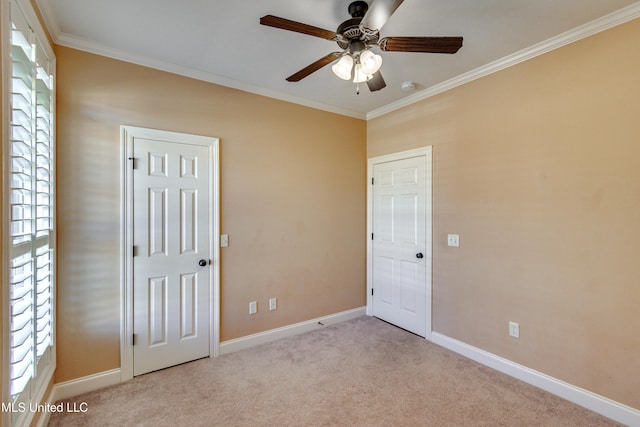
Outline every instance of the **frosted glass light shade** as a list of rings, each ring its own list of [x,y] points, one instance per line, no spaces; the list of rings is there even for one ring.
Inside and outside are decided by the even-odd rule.
[[[353,65],[353,58],[349,55],[344,55],[337,63],[332,66],[332,70],[336,76],[344,80],[351,80],[351,73]]]
[[[360,63],[356,63],[356,64],[354,68],[354,77],[353,82],[356,83],[365,82],[369,80],[372,76],[364,72]]]
[[[382,56],[375,54],[368,49],[360,54],[360,62],[362,66],[362,70],[365,74],[370,75],[374,74],[381,68],[382,62]]]

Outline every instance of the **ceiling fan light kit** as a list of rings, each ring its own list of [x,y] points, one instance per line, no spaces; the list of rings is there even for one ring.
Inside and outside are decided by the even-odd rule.
[[[335,32],[271,15],[266,15],[260,19],[260,24],[313,36],[336,42],[343,51],[329,54],[290,76],[286,80],[290,82],[297,82],[323,67],[333,62],[332,71],[338,77],[344,80],[351,80],[355,83],[367,82],[370,91],[377,91],[387,86],[380,71],[383,57],[371,51],[372,46],[387,52],[456,53],[462,46],[463,37],[387,37],[380,39],[380,30],[404,0],[372,0],[371,5],[364,1],[354,1],[348,6],[348,11],[352,18],[341,23]]]
[[[374,53],[369,50],[366,50],[360,54],[360,63],[362,67],[362,71],[368,75],[372,75],[380,69],[382,64],[382,57],[379,55]]]
[[[340,60],[332,66],[332,70],[336,76],[344,80],[351,80],[351,73],[353,66],[353,58],[349,55],[345,55],[340,58]]]
[[[364,82],[371,79],[373,75],[379,70],[382,64],[382,57],[368,50],[355,55],[351,54],[346,54],[339,59],[337,63],[332,66],[332,70],[336,76],[344,80],[351,80],[353,70],[353,82],[356,83]]]
[[[354,77],[353,82],[356,83],[360,83],[368,81],[373,76],[364,72],[361,64],[357,63],[355,67],[354,68]]]

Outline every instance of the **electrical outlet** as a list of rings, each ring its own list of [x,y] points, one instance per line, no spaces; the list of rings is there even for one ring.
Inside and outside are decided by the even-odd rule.
[[[253,301],[249,303],[249,314],[256,314],[257,312],[257,302],[255,301]]]
[[[519,324],[514,322],[509,322],[509,334],[510,336],[515,338],[519,338]]]
[[[277,299],[275,298],[271,298],[269,301],[269,310],[276,310],[277,306]]]

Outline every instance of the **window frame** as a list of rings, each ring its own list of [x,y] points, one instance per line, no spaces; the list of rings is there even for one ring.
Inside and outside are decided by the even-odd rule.
[[[20,425],[30,425],[37,413],[29,411],[29,402],[42,403],[46,398],[45,394],[51,385],[56,366],[56,250],[56,185],[55,180],[56,132],[55,128],[56,116],[56,56],[46,32],[37,14],[29,0],[0,0],[1,13],[0,26],[0,38],[2,77],[1,107],[2,172],[1,181],[2,207],[1,226],[2,246],[1,250],[2,266],[0,270],[2,277],[2,303],[0,309],[2,320],[2,365],[1,372],[2,384],[1,389],[3,409],[13,408],[13,412],[3,410],[0,416],[0,424],[9,426]],[[51,164],[49,181],[51,198],[50,207],[51,224],[48,240],[52,252],[51,277],[51,340],[48,365],[32,379],[30,397],[24,411],[19,407],[10,405],[14,402],[10,392],[10,327],[11,305],[9,294],[11,251],[10,227],[11,217],[11,193],[10,189],[11,177],[11,97],[12,77],[11,42],[12,21],[11,12],[12,4],[20,9],[31,30],[38,49],[42,50],[49,62],[49,73],[52,79],[51,86],[50,160]],[[34,344],[32,351],[36,354],[38,350]],[[33,207],[37,207],[38,203],[33,199]],[[34,237],[34,245],[38,247],[35,241],[41,237]],[[34,365],[38,364],[35,358]]]

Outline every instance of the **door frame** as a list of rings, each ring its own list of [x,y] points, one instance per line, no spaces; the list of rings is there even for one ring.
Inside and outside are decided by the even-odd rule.
[[[426,274],[425,294],[426,300],[426,331],[425,338],[431,341],[432,327],[432,284],[433,264],[432,233],[432,145],[420,148],[413,149],[375,157],[368,159],[367,174],[367,246],[366,300],[366,314],[373,317],[373,299],[371,294],[373,287],[373,245],[371,236],[373,232],[373,187],[372,183],[374,166],[378,164],[424,156],[425,162],[425,205],[425,253],[425,259],[430,264]]]
[[[132,255],[133,239],[133,172],[132,163],[134,138],[141,137],[152,139],[173,141],[178,138],[186,143],[208,147],[210,164],[209,180],[210,185],[209,198],[210,224],[209,251],[212,257],[210,265],[211,271],[209,283],[210,296],[209,307],[209,357],[219,356],[220,326],[220,247],[218,243],[220,238],[220,209],[219,198],[220,190],[219,139],[215,138],[161,130],[122,125],[120,129],[121,137],[121,240],[121,276],[120,355],[121,361],[120,380],[124,381],[133,378],[133,317],[133,259]]]

